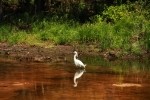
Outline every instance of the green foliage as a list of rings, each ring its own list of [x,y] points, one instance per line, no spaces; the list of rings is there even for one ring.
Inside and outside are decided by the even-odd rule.
[[[150,27],[149,29],[150,25],[150,21],[148,21],[146,26],[145,27],[144,40],[143,39],[146,50],[150,50]]]
[[[13,44],[20,42],[23,38],[24,40],[24,33],[23,35],[21,31],[19,32],[13,31],[16,29],[11,28],[8,26],[4,26],[0,27],[1,32],[0,30],[0,41],[3,42],[8,42],[12,44]],[[15,32],[15,33],[14,34],[14,32]]]
[[[11,32],[11,27],[8,25],[0,25],[0,41],[3,42],[8,40],[6,39],[10,36]]]
[[[11,4],[18,4],[18,1],[20,0],[2,0],[3,2]]]
[[[79,31],[78,30],[79,34],[79,41],[81,41],[83,43],[93,42],[97,42],[99,39],[99,35],[98,37],[99,34],[97,29],[96,31],[96,27],[95,29],[94,25],[88,24],[86,24],[84,25],[78,29]]]
[[[17,32],[19,33],[14,33],[10,35],[7,41],[12,44],[14,44],[22,42],[26,39],[26,33],[24,32]]]
[[[107,22],[113,22],[112,27],[112,41],[111,48],[118,48],[123,50],[124,51],[131,52],[137,54],[138,54],[142,53],[143,45],[144,47],[146,43],[146,48],[149,48],[148,43],[148,39],[149,29],[147,29],[149,21],[145,15],[143,14],[147,12],[145,10],[141,11],[142,10],[141,6],[135,9],[135,4],[131,4],[131,5],[111,6],[105,11],[102,13],[104,14],[103,17]],[[140,9],[138,13],[136,10],[138,9]],[[146,38],[145,36],[146,34]]]
[[[128,17],[130,14],[130,12],[128,12],[128,6],[126,5],[122,5],[120,6],[111,6],[107,8],[108,9],[104,11],[103,14],[104,19],[109,20],[113,22],[117,22],[117,21],[122,19],[124,17]]]
[[[34,25],[33,30],[35,34],[38,34],[39,39],[42,41],[50,41],[54,43],[55,44],[70,44],[73,40],[74,39],[75,41],[75,36],[76,32],[74,27],[72,26],[73,27],[68,26],[70,25],[69,20],[68,22],[54,21],[49,21],[45,19],[42,22],[38,23],[38,26],[36,22]]]

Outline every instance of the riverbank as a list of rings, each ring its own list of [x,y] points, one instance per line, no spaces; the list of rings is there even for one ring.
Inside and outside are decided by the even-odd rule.
[[[73,57],[73,51],[75,50],[79,52],[79,55],[99,56],[104,58],[104,59],[112,61],[112,60],[123,59],[127,60],[134,59],[143,59],[150,58],[150,54],[148,53],[143,53],[143,55],[138,55],[130,54],[124,55],[126,54],[121,54],[120,52],[115,50],[101,51],[93,45],[84,45],[80,46],[62,45],[58,45],[44,46],[29,45],[25,44],[19,44],[11,45],[7,43],[0,43],[0,56],[15,59],[19,61],[32,62],[67,62],[72,62],[73,60],[72,55]]]
[[[83,22],[80,20],[86,20],[83,18],[87,15],[81,14],[85,16],[79,20],[69,17],[71,13],[67,13],[61,14],[57,12],[53,16],[53,13],[49,12],[42,12],[38,14],[33,14],[33,15],[26,11],[21,13],[17,12],[12,15],[2,19],[2,23],[0,25],[0,41],[1,49],[0,51],[2,56],[6,56],[18,59],[23,62],[26,59],[30,61],[49,61],[53,62],[54,59],[68,59],[64,57],[67,55],[73,56],[72,52],[75,50],[79,52],[79,54],[103,56],[102,57],[108,60],[123,59],[144,59],[149,57],[150,49],[150,24],[149,9],[145,7],[144,2],[139,1],[139,3],[136,2],[124,4],[105,7],[101,13],[97,13],[87,18],[90,19]],[[81,12],[75,15],[74,17],[79,17],[81,13],[83,9],[81,9]],[[82,8],[80,4],[77,8]],[[88,4],[86,8],[90,7]],[[91,9],[87,9],[90,11],[91,13]]]

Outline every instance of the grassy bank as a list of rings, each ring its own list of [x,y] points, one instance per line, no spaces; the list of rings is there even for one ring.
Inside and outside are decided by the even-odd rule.
[[[89,22],[82,24],[81,24],[75,21],[72,21],[61,18],[57,18],[55,17],[50,19],[48,18],[43,18],[40,20],[36,20],[28,17],[28,14],[25,13],[22,17],[18,18],[15,19],[13,24],[7,23],[2,23],[0,26],[0,42],[8,42],[12,44],[20,43],[24,43],[32,45],[38,45],[42,46],[46,44],[63,45],[78,45],[83,44],[90,45],[88,44],[96,45],[96,46],[100,51],[115,50],[119,51],[122,54],[134,54],[138,55],[149,51],[150,49],[150,20],[145,16],[146,12],[142,11],[140,12],[134,11],[130,11],[128,6],[124,5],[120,5],[122,6],[112,6],[107,9],[104,11],[102,16],[98,15],[91,18],[93,22]]]

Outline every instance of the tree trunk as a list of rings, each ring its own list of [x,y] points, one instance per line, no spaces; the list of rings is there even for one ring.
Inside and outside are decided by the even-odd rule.
[[[0,0],[0,21],[2,21],[2,20],[3,14],[2,16],[3,12],[2,5],[2,0]]]

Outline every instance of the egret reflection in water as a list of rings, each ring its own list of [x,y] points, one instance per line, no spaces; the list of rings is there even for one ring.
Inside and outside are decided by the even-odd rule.
[[[85,71],[85,69],[78,69],[75,74],[74,77],[74,87],[77,87],[78,82],[77,79],[81,77]]]

